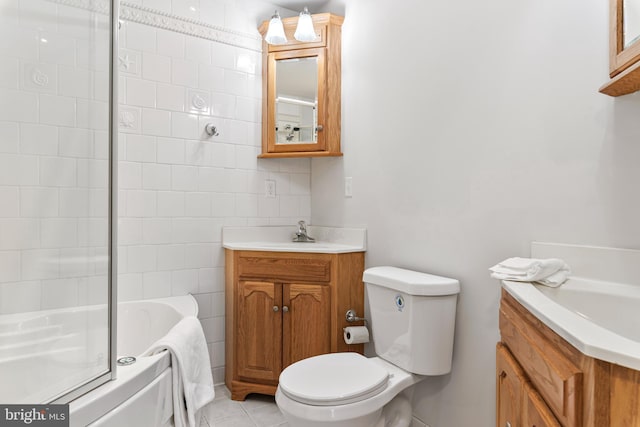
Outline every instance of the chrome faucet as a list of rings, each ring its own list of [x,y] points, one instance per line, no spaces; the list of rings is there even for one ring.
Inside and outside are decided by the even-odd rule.
[[[305,221],[299,221],[298,224],[298,230],[295,234],[295,237],[293,238],[293,242],[315,242],[315,239],[309,236],[308,235],[307,233]]]

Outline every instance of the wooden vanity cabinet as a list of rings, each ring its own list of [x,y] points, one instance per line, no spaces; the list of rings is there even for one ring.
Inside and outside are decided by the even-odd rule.
[[[346,311],[352,307],[359,313],[364,313],[364,286],[362,282],[362,275],[364,268],[364,252],[341,254],[321,254],[249,251],[237,251],[226,249],[226,270],[225,287],[226,323],[225,327],[226,363],[225,381],[234,400],[242,400],[250,393],[275,394],[280,373],[287,366],[301,359],[330,352],[349,351],[363,352],[363,345],[347,345],[343,339],[342,328],[349,326],[345,318]]]
[[[516,426],[533,427],[640,427],[640,372],[635,370],[590,357],[582,353],[549,328],[503,289],[499,317],[501,340],[497,345],[496,356],[496,427]]]

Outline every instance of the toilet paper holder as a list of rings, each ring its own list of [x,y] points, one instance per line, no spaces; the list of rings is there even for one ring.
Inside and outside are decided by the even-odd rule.
[[[345,315],[346,321],[351,323],[354,322],[360,321],[364,321],[365,325],[367,324],[367,319],[363,317],[357,317],[357,312],[353,309],[348,309]]]

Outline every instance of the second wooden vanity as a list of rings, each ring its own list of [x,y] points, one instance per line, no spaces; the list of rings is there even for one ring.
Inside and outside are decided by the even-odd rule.
[[[225,291],[226,323],[225,327],[226,365],[225,381],[233,400],[244,400],[249,393],[275,394],[280,373],[287,366],[299,360],[319,354],[344,351],[363,352],[363,345],[347,345],[343,339],[343,328],[352,325],[346,322],[345,314],[348,309],[355,309],[358,314],[364,314],[364,287],[362,281],[364,266],[364,252],[332,253],[281,252],[225,249],[226,261]]]
[[[583,354],[548,327],[503,289],[499,317],[501,341],[497,346],[496,361],[496,427],[550,427],[554,426],[573,427],[625,427],[640,426],[640,371],[590,357]]]

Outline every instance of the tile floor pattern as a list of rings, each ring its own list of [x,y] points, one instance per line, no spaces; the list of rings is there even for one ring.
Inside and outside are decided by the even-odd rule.
[[[218,427],[286,427],[290,425],[285,421],[284,417],[276,405],[273,397],[269,396],[254,394],[249,395],[246,400],[242,402],[234,401],[230,399],[230,393],[224,385],[215,387],[215,398],[213,406],[213,426]]]

